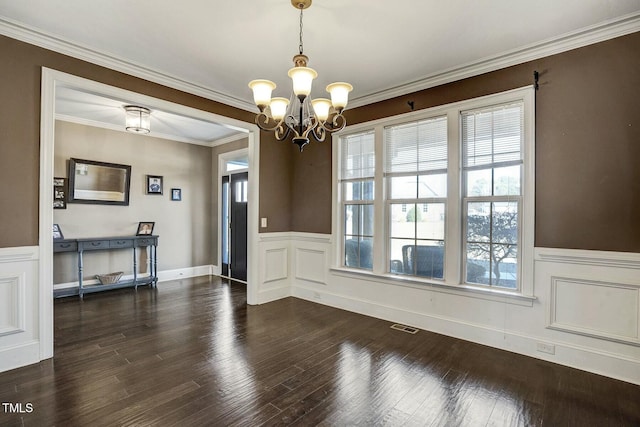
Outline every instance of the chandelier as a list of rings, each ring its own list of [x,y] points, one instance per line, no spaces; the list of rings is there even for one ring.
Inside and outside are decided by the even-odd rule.
[[[346,120],[342,114],[348,102],[348,94],[353,88],[350,84],[342,82],[332,83],[325,88],[330,94],[331,99],[323,98],[310,99],[312,82],[317,76],[317,71],[307,67],[308,58],[303,52],[303,10],[311,6],[312,0],[291,0],[291,4],[300,11],[299,54],[293,57],[294,67],[289,70],[288,74],[293,83],[293,93],[290,99],[278,97],[271,98],[271,93],[277,87],[272,81],[260,79],[251,81],[249,85],[253,92],[254,101],[260,111],[256,116],[255,122],[261,129],[274,132],[277,141],[283,141],[292,133],[292,142],[299,146],[300,152],[308,142],[311,134],[319,143],[325,140],[326,134],[342,130],[346,124]]]

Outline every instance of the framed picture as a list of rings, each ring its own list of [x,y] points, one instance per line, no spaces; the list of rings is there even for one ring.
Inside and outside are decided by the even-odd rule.
[[[171,200],[174,201],[181,201],[181,189],[177,188],[173,188],[172,190],[171,188]]]
[[[163,195],[163,176],[147,175],[147,185],[146,183],[147,190],[147,194],[152,194]]]
[[[67,201],[67,187],[65,178],[59,178],[57,177],[53,179],[53,209],[66,209]]]
[[[59,224],[53,224],[53,239],[57,240],[62,239],[64,239],[64,237],[60,227]]]
[[[148,235],[152,235],[155,222],[139,222],[138,228],[136,234],[138,236]]]

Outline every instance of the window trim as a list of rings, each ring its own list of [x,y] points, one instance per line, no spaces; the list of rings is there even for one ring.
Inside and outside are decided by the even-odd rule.
[[[535,213],[535,90],[531,85],[521,88],[452,103],[349,126],[332,137],[332,159],[333,163],[332,184],[333,191],[332,204],[332,233],[333,237],[331,271],[355,277],[376,277],[384,283],[416,286],[428,289],[452,289],[469,295],[496,295],[500,300],[512,297],[518,300],[535,300],[533,276],[534,262]],[[520,289],[516,292],[464,283],[462,275],[462,257],[464,220],[462,194],[461,124],[460,115],[464,111],[522,100],[524,107],[523,180],[522,184],[521,247],[521,262],[519,266],[521,277]],[[401,276],[389,274],[387,241],[389,233],[387,202],[385,195],[384,167],[385,155],[383,141],[385,127],[434,117],[446,115],[449,122],[447,136],[449,141],[448,152],[447,200],[446,204],[444,281],[425,279],[413,276]],[[340,154],[340,138],[348,135],[374,131],[375,154],[374,233],[373,270],[364,272],[342,266],[339,258],[343,250],[340,210],[342,206],[339,182]]]

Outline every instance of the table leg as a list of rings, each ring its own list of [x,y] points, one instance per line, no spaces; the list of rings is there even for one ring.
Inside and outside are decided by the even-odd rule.
[[[133,280],[134,288],[137,292],[137,261],[136,252],[136,248],[134,245],[133,250]]]
[[[78,275],[79,291],[78,289],[80,299],[83,299],[83,293],[84,295],[83,288],[83,252],[81,249],[78,253]]]
[[[154,268],[153,272],[154,276],[153,285],[155,288],[158,281],[158,276],[157,257],[157,245],[153,245],[153,249],[154,257],[153,256],[154,264]]]

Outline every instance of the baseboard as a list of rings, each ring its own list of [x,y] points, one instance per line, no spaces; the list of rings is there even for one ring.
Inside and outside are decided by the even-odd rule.
[[[168,281],[194,277],[210,275],[214,274],[216,266],[210,265],[205,265],[201,266],[191,267],[177,269],[158,271],[158,281],[159,283]],[[78,281],[74,282],[70,282],[57,284],[54,285],[54,294],[67,289],[78,288]],[[83,280],[83,284],[88,286],[97,284],[98,283],[97,279],[89,279],[87,280]],[[133,279],[133,274],[122,276],[122,280],[128,280]],[[149,273],[138,275],[139,279],[144,278],[149,276]]]
[[[198,266],[171,270],[158,271],[158,281],[162,282],[174,280],[208,275],[212,275],[213,271],[213,265],[206,265],[202,266]]]
[[[282,287],[272,288],[259,291],[258,296],[258,301],[257,305],[263,304],[285,298],[291,296],[291,287],[287,285]]]
[[[4,348],[0,348],[0,372],[3,372],[39,362],[40,360],[40,345],[39,341],[29,341],[31,342],[22,343],[18,345]]]
[[[485,326],[437,316],[414,312],[373,302],[325,292],[317,287],[312,289],[297,285],[292,290],[292,296],[313,302],[385,320],[409,325],[424,330],[441,334],[559,364],[640,385],[640,361],[627,356],[586,348],[560,341],[552,342],[548,340],[511,331],[494,329]],[[555,354],[546,354],[537,350],[538,342],[555,346]]]

